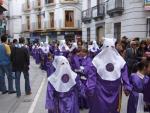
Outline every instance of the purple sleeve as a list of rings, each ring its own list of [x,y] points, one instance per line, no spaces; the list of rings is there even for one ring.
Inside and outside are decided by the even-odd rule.
[[[76,56],[74,57],[73,58],[75,65],[76,69],[80,69],[80,66],[79,57]]]
[[[47,88],[46,101],[45,108],[52,111],[54,110],[54,100],[53,96],[54,90],[53,91],[52,87],[50,83],[48,83]]]
[[[78,76],[76,80],[77,84],[75,85],[77,85],[77,89],[78,89],[80,95],[85,96],[85,87],[82,83],[79,76]]]
[[[89,66],[91,67],[86,67],[84,70],[84,71],[87,76],[87,83],[86,81],[87,92],[86,90],[87,95],[93,95],[95,89],[96,83],[96,70],[94,66]]]
[[[124,90],[129,91],[133,90],[132,89],[132,85],[130,83],[128,73],[128,69],[126,64],[122,70],[121,69],[121,73],[123,84]]]

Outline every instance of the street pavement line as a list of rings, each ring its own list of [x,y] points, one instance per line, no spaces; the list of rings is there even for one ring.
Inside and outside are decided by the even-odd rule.
[[[40,86],[40,88],[39,88],[37,93],[31,106],[28,112],[29,113],[33,113],[39,98],[42,91],[42,89],[45,83],[46,77],[44,77]]]

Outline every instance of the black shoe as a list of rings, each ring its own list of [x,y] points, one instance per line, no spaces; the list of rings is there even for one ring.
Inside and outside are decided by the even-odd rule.
[[[3,91],[2,94],[4,94],[8,93],[7,89],[6,91]]]
[[[18,98],[19,98],[22,96],[20,95],[15,96]]]
[[[31,92],[27,93],[25,94],[27,95],[31,95],[33,93]]]
[[[8,94],[12,94],[16,93],[16,91],[9,91]]]

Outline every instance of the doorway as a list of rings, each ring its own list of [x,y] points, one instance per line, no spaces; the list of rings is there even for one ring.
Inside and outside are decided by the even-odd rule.
[[[121,22],[117,23],[114,23],[114,38],[118,39],[117,40],[121,38]]]

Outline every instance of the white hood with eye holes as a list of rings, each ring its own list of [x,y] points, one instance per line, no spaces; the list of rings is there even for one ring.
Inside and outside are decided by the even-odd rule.
[[[57,92],[68,92],[75,84],[76,86],[76,80],[77,74],[74,72],[73,72],[71,68],[68,60],[63,56],[56,56],[54,59],[53,64],[56,69],[54,73],[49,77],[48,76],[48,80]]]
[[[103,80],[114,81],[120,78],[121,76],[121,70],[124,66],[126,62],[125,61],[120,55],[115,48],[115,43],[114,39],[105,39],[102,47],[102,51],[96,56],[94,58],[92,62],[95,67],[96,67],[97,71],[97,72],[99,75]]]
[[[99,47],[96,41],[94,40],[92,45],[89,49],[89,51],[93,52],[97,52],[99,49]]]

